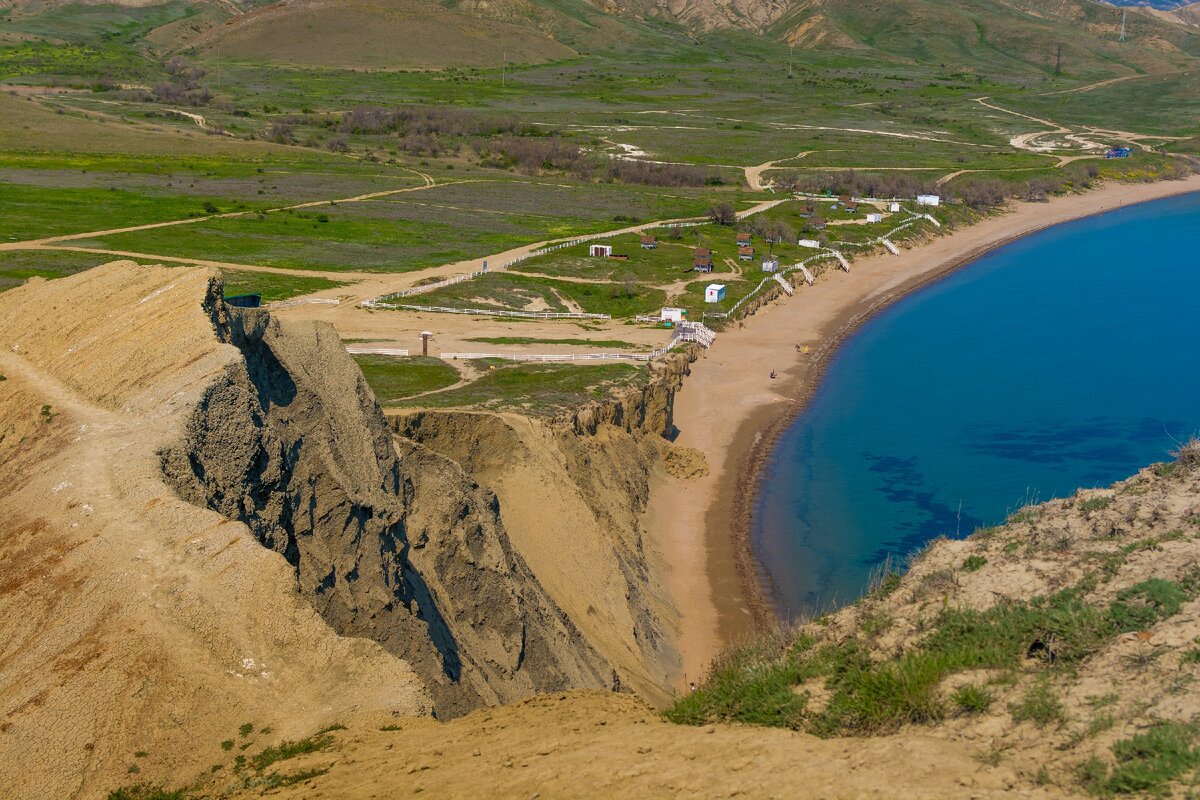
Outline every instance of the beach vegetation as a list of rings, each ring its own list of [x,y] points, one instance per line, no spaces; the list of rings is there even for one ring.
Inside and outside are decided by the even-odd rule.
[[[722,719],[802,728],[818,735],[870,735],[888,732],[906,724],[925,724],[944,719],[948,710],[938,690],[944,678],[968,670],[1002,670],[1014,680],[1029,670],[1070,671],[1119,635],[1138,631],[1180,612],[1183,603],[1197,594],[1197,579],[1190,577],[1177,582],[1154,578],[1123,589],[1108,603],[1090,602],[1088,593],[1094,586],[1088,582],[1029,600],[1006,599],[983,611],[946,605],[923,625],[924,635],[898,655],[873,659],[868,638],[820,639],[804,632],[789,646],[745,645],[740,655],[728,657],[698,691],[682,699],[667,717],[692,724]],[[1016,721],[1029,720],[1041,727],[1066,723],[1065,709],[1048,675],[1041,676],[1008,708]],[[796,687],[807,681],[822,681],[830,699],[818,710],[790,703],[785,714],[773,713],[761,703],[785,696],[784,685],[789,679]],[[983,698],[967,689],[967,697],[950,697],[957,707],[960,699],[979,705]],[[748,711],[743,698],[755,698]]]

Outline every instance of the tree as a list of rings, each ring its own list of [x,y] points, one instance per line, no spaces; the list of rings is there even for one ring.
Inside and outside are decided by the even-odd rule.
[[[707,214],[714,224],[726,226],[731,226],[735,223],[737,218],[735,209],[730,203],[724,202],[709,208]]]

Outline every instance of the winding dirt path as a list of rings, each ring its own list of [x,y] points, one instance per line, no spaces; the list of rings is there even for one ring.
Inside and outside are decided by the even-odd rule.
[[[1050,96],[1089,92],[1106,86],[1130,80],[1152,77],[1157,77],[1153,75],[1130,75],[1101,81],[1080,87],[1063,90],[1042,93],[1038,96]]]

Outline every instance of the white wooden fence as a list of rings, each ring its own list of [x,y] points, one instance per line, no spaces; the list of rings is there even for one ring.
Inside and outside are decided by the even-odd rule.
[[[362,302],[362,307],[373,308],[381,308],[395,310],[399,309],[435,313],[442,313],[540,319],[587,319],[610,320],[612,315],[577,312],[531,312],[501,309],[471,308],[457,308],[380,302],[379,300],[371,300]]]
[[[408,349],[396,348],[363,347],[359,346],[349,345],[345,348],[348,353],[354,355],[382,355],[398,357],[406,357],[410,354]]]
[[[264,307],[268,309],[279,309],[299,305],[311,304],[328,305],[339,305],[341,301],[337,299],[317,298],[311,298],[303,299],[297,299],[277,301],[265,304]]]

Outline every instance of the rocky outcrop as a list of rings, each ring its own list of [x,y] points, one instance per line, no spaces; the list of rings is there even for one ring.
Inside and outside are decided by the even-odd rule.
[[[609,686],[612,674],[561,610],[543,592],[521,558],[512,551],[492,494],[476,485],[456,464],[432,452],[394,448],[378,404],[331,326],[308,323],[280,323],[261,311],[235,312],[217,333],[243,353],[195,408],[184,443],[163,453],[163,471],[184,497],[247,524],[263,545],[280,553],[295,570],[299,590],[339,634],[371,638],[412,664],[432,692],[438,713],[452,716],[486,703],[508,702],[533,692],[580,686]]]

